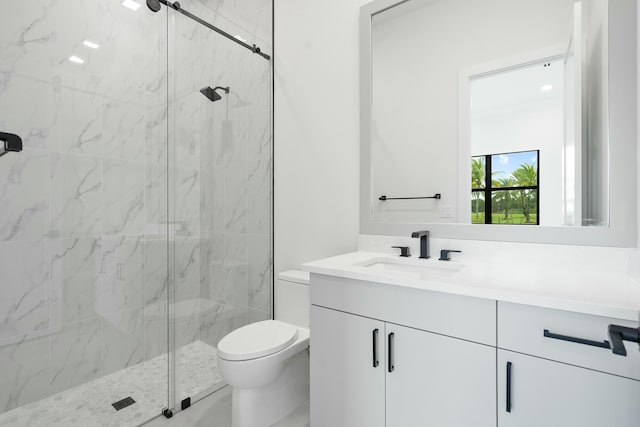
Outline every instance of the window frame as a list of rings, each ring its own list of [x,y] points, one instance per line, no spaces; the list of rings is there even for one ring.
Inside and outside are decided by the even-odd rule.
[[[501,225],[540,225],[540,150],[525,150],[521,151],[501,153],[495,153],[483,155],[472,156],[472,159],[477,158],[484,158],[485,172],[484,178],[485,182],[484,188],[472,188],[470,193],[479,192],[484,193],[484,214],[485,224],[494,224],[492,221],[492,193],[496,191],[531,190],[535,190],[537,194],[536,201],[536,222],[524,224],[498,224]],[[534,151],[537,157],[536,164],[536,171],[537,185],[533,186],[493,187],[492,172],[492,156],[525,153]],[[472,222],[472,224],[480,224]]]

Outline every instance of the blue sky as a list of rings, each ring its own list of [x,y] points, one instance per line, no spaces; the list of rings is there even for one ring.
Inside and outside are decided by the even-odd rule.
[[[537,151],[528,151],[530,152],[525,152],[501,154],[492,156],[492,166],[493,172],[492,179],[499,179],[508,177],[515,170],[525,163],[532,164],[537,166]]]

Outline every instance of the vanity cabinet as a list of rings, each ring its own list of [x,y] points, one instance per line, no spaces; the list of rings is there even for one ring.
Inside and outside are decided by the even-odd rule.
[[[374,333],[379,341],[385,338],[384,322],[329,309],[312,306],[310,312],[313,334],[310,345],[311,351],[311,425],[320,427],[324,426],[385,427],[385,358],[383,353],[378,353],[378,364],[374,367]]]
[[[611,349],[608,326],[614,324],[637,329],[638,321],[575,312],[405,286],[311,273],[311,425],[315,427],[402,427],[427,426],[450,427],[596,427],[636,427],[640,425],[640,353],[636,343],[625,342],[627,356],[615,355]]]
[[[323,307],[311,306],[311,327],[313,331],[311,343],[311,382],[312,386],[311,425],[316,426],[348,427],[373,426],[402,427],[425,425],[494,427],[496,423],[495,404],[495,348],[450,337]]]
[[[640,425],[640,383],[634,380],[567,364],[504,350],[498,350],[498,427],[568,427],[572,426],[589,427],[634,427]]]
[[[504,349],[611,374],[638,380],[640,386],[640,354],[637,344],[626,342],[627,357],[616,355],[612,352],[608,328],[612,324],[637,328],[638,322],[555,309],[498,301],[498,347]]]
[[[633,427],[640,425],[640,354],[636,344],[626,343],[627,357],[613,354],[608,337],[608,324],[615,324],[633,327],[638,323],[624,320],[506,302],[498,302],[498,427],[569,426],[593,427],[600,426]]]
[[[457,426],[496,427],[495,402],[495,348],[403,326],[387,323],[385,344],[387,357],[391,354],[393,370],[389,372],[390,361],[387,361],[386,392],[386,427],[427,426]],[[389,337],[392,333],[391,350],[389,354]]]

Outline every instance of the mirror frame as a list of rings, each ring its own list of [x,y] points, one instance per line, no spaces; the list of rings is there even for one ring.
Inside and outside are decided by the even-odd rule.
[[[637,129],[637,0],[614,0],[617,6],[624,3],[626,7],[632,7],[636,13],[623,13],[622,7],[613,7],[609,1],[609,20],[616,22],[615,28],[609,24],[608,81],[609,105],[609,226],[585,226],[491,225],[451,223],[410,223],[374,222],[371,218],[372,187],[371,152],[371,74],[371,41],[372,17],[380,12],[409,1],[422,1],[429,2],[434,0],[375,0],[360,7],[360,233],[373,235],[410,236],[413,231],[427,229],[434,238],[540,243],[597,246],[626,247],[636,247],[638,238],[638,167],[637,152],[638,148]],[[457,174],[459,180],[463,179],[463,171],[459,170]],[[461,152],[461,137],[457,148]],[[461,158],[456,167],[460,168]],[[620,207],[612,210],[612,206]]]

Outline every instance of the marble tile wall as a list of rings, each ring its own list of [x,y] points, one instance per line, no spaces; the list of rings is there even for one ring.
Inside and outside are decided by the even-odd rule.
[[[181,344],[195,337],[215,346],[224,335],[245,324],[271,318],[272,279],[272,151],[271,128],[271,63],[207,29],[177,14],[175,18],[175,48],[173,103],[175,121],[174,155],[176,179],[175,218],[177,234],[175,243],[176,271],[175,300],[193,303],[194,298],[198,300],[197,310],[190,316],[198,316],[197,323],[185,318],[175,323],[184,325],[176,331],[177,343]],[[181,3],[184,8],[244,40],[260,44],[270,51],[270,43],[262,40],[259,25],[265,25],[267,37],[271,39],[270,1],[226,4],[195,0],[188,0]],[[198,92],[205,86],[228,86],[231,90],[220,101],[212,102]],[[267,23],[256,22],[257,16],[251,16],[258,2],[269,10]]]
[[[271,238],[272,163],[270,63],[176,14],[173,37],[168,43],[167,10],[152,15],[143,4],[137,12],[123,7],[120,0],[35,0],[4,5],[7,19],[0,28],[0,130],[22,135],[25,150],[0,158],[0,364],[6,374],[0,375],[0,413],[163,354],[167,351],[167,297],[174,297],[178,346],[200,339],[213,344],[235,327],[270,317],[272,269]],[[229,31],[270,51],[271,1],[244,2],[185,0],[182,6]],[[197,92],[206,85],[231,87],[230,94],[213,104]],[[169,65],[167,49],[172,42],[176,53]],[[98,50],[83,46],[84,39],[100,44]],[[83,65],[68,61],[72,54],[84,59]],[[169,250],[175,251],[175,265],[168,265]],[[174,98],[166,102],[169,84]],[[168,216],[168,202],[175,207]]]
[[[117,0],[38,0],[4,5],[0,42],[0,129],[21,135],[25,145],[22,153],[6,155],[0,163],[0,361],[4,373],[0,378],[0,413],[144,361],[146,348],[158,347],[163,337],[145,329],[145,312],[150,315],[156,307],[147,305],[166,283],[167,259],[166,215],[167,187],[167,161],[151,162],[158,146],[166,146],[166,69],[167,15],[128,10]],[[162,249],[145,253],[157,241],[163,242]],[[71,54],[83,59],[82,65],[68,60]],[[99,44],[97,50],[82,44],[86,40]]]
[[[259,0],[196,0],[223,17],[233,22],[234,25],[241,28],[246,32],[253,35],[263,43],[270,46],[271,42],[272,24],[272,10],[271,1]],[[260,43],[256,43],[262,48],[265,48]],[[270,51],[270,48],[263,51]],[[220,26],[224,28],[222,24]]]

